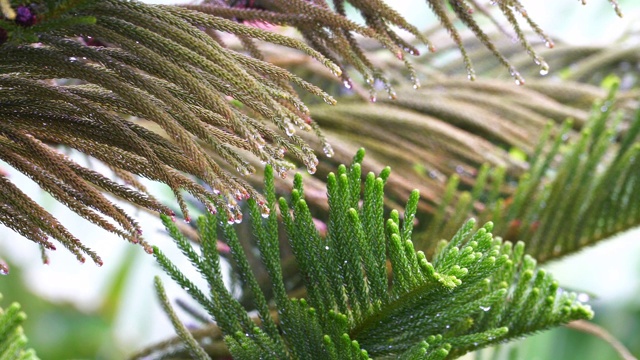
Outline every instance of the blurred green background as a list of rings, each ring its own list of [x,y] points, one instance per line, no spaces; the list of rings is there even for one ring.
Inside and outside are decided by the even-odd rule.
[[[24,327],[32,346],[43,359],[122,359],[136,350],[172,335],[173,330],[161,311],[152,291],[152,278],[161,272],[140,248],[129,245],[83,221],[42,192],[32,183],[12,171],[11,180],[24,185],[24,191],[37,199],[66,224],[73,233],[81,235],[105,259],[105,267],[98,268],[90,264],[79,265],[71,255],[52,253],[51,265],[41,265],[36,247],[18,239],[18,235],[0,226],[0,257],[8,261],[11,271],[9,276],[0,277],[0,292],[5,296],[1,304],[4,308],[14,301],[20,302],[29,317]],[[606,329],[622,342],[636,357],[640,356],[640,243],[640,232],[636,230],[567,258],[544,266],[558,279],[563,287],[592,294],[591,304],[596,314],[593,321]],[[625,15],[625,20],[618,19],[607,0],[591,0],[586,7],[573,0],[541,1],[522,1],[532,17],[549,33],[571,43],[588,44],[610,42],[629,27],[637,27],[640,23],[640,1],[619,1]],[[609,345],[599,338],[561,327],[506,345],[499,352],[500,357],[522,359],[574,359],[595,360],[619,358]],[[387,1],[407,16],[413,24],[427,26],[433,24],[433,18],[423,0]],[[146,238],[153,244],[166,248],[171,242],[161,233],[159,221],[145,214],[140,214]],[[187,297],[170,281],[166,281],[170,298]],[[487,359],[492,353],[485,350],[480,356]],[[167,193],[165,198],[171,202],[171,194]],[[179,267],[181,257],[175,257]],[[154,186],[161,192],[166,189]]]

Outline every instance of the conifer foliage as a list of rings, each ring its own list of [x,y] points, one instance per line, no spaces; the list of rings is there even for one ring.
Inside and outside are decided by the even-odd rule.
[[[359,72],[375,98],[375,81],[379,79],[392,97],[396,96],[383,70],[372,63],[355,34],[378,41],[404,63],[418,88],[417,74],[405,55],[418,55],[419,47],[397,35],[394,26],[407,30],[422,44],[434,49],[425,35],[382,1],[268,0],[236,1],[210,0],[196,6],[154,6],[125,0],[0,0],[0,159],[26,175],[63,204],[87,220],[149,250],[136,220],[105,196],[104,192],[146,209],[169,215],[173,212],[148,194],[137,180],[137,175],[169,185],[186,220],[190,216],[183,196],[185,191],[212,209],[223,208],[228,219],[239,220],[238,201],[252,197],[263,203],[262,197],[241,177],[255,171],[248,154],[271,166],[282,176],[293,165],[284,159],[284,153],[303,162],[312,174],[319,160],[304,139],[294,132],[298,128],[315,133],[328,157],[333,153],[296,92],[302,89],[333,105],[334,99],[315,86],[263,60],[254,39],[294,48],[319,61],[350,88],[352,81],[345,71],[352,68]],[[0,176],[0,222],[39,245],[46,262],[46,251],[57,248],[51,239],[57,240],[84,262],[86,255],[99,265],[103,260],[5,176]],[[455,14],[511,73],[519,84],[524,82],[517,71],[500,53],[478,23],[475,13],[492,17],[477,1],[429,0],[428,5],[459,46],[470,78],[474,78],[473,68],[449,15]],[[514,14],[521,14],[530,28],[551,46],[551,42],[517,1],[496,1],[497,6],[534,62],[546,69],[546,65],[527,40]],[[71,148],[108,164],[120,182],[66,157],[59,147]],[[296,27],[308,43],[244,24],[252,20]],[[219,32],[234,34],[242,41],[245,52],[226,48]],[[358,10],[365,20],[365,26],[346,18],[347,4]],[[203,181],[207,186],[193,181],[193,176]]]
[[[230,354],[237,359],[452,359],[470,351],[574,320],[591,318],[590,308],[576,301],[576,294],[563,291],[548,273],[536,267],[536,261],[525,253],[524,242],[513,244],[493,237],[491,222],[477,229],[474,219],[466,222],[450,240],[441,242],[434,256],[429,261],[422,252],[414,250],[411,237],[419,193],[415,191],[408,200],[403,219],[393,210],[385,221],[383,202],[385,183],[391,172],[388,167],[377,176],[370,172],[361,182],[361,163],[365,151],[360,150],[349,168],[342,166],[328,177],[329,213],[328,233],[325,238],[319,235],[305,201],[301,175],[296,175],[294,188],[289,199],[275,198],[272,169],[266,168],[265,183],[269,214],[262,212],[255,200],[249,200],[251,219],[262,261],[268,273],[274,296],[268,300],[260,289],[232,225],[213,214],[200,218],[198,224],[202,240],[201,253],[197,252],[168,217],[162,217],[166,227],[182,251],[207,281],[211,291],[208,295],[197,287],[156,248],[154,255],[164,270],[188,292],[207,311],[221,331]],[[244,309],[225,287],[221,273],[221,265],[215,244],[219,233],[231,249],[232,259],[240,270],[239,276],[251,291],[255,308]],[[288,298],[281,268],[278,235],[278,215],[280,215],[305,285],[306,297],[298,299]],[[173,321],[193,358],[207,358],[199,344],[179,322]],[[167,299],[157,278],[156,285],[162,299]],[[259,320],[248,315],[247,310],[255,310]],[[175,315],[168,305],[164,307],[175,320]]]
[[[0,308],[0,359],[7,360],[39,360],[34,350],[26,348],[27,339],[24,334],[22,329],[21,324],[26,318],[25,313],[20,310],[20,305],[16,303],[12,303],[7,309]],[[0,299],[2,298],[0,293]]]
[[[135,178],[139,176],[165,183],[173,190],[185,218],[190,218],[181,192],[186,191],[208,206],[231,204],[224,208],[227,218],[238,218],[237,202],[250,196],[260,199],[260,195],[242,179],[221,168],[206,151],[213,151],[241,175],[254,171],[239,152],[246,151],[283,172],[291,163],[282,160],[285,151],[301,160],[312,170],[317,162],[316,154],[294,133],[296,127],[311,129],[312,123],[307,110],[290,86],[289,81],[333,104],[333,99],[316,87],[283,70],[248,56],[225,48],[197,27],[202,27],[244,35],[300,49],[338,73],[338,68],[316,51],[297,40],[223,19],[175,7],[162,7],[127,1],[44,1],[18,6],[2,0],[4,17],[0,25],[7,35],[0,49],[0,159],[28,176],[59,201],[86,219],[130,241],[150,248],[142,239],[138,222],[102,194],[106,192],[144,208],[167,214],[173,212],[149,195]],[[0,176],[0,222],[47,249],[56,249],[49,237],[58,240],[83,262],[85,254],[100,265],[101,259],[64,228],[55,218],[26,195],[5,176]],[[115,181],[64,156],[56,146],[66,146],[107,163],[125,183]],[[36,19],[25,24],[22,18],[27,12]],[[203,180],[208,188],[196,183],[190,175]],[[154,124],[145,126],[134,119],[145,119]]]
[[[596,102],[581,132],[572,136],[570,129],[574,123],[567,120],[555,135],[550,134],[554,127],[549,123],[530,159],[530,169],[521,176],[514,191],[505,197],[500,195],[500,188],[506,181],[504,168],[481,167],[477,177],[478,181],[472,189],[455,194],[459,185],[459,177],[452,177],[447,186],[447,191],[426,232],[419,243],[418,248],[428,248],[430,239],[448,237],[470,216],[496,223],[494,232],[503,238],[523,240],[527,245],[528,253],[541,262],[560,257],[572,253],[634,227],[640,223],[640,183],[637,169],[640,149],[638,138],[640,134],[640,110],[627,122],[623,121],[621,112],[615,115],[615,97],[617,86],[613,86],[607,99]],[[453,209],[451,215],[447,215],[447,209]],[[483,205],[474,208],[474,203]]]

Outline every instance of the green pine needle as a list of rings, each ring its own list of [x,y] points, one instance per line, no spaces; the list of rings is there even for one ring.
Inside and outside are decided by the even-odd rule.
[[[230,354],[237,359],[271,358],[276,359],[325,359],[456,358],[470,351],[520,337],[574,320],[593,317],[590,308],[578,302],[575,295],[561,290],[549,274],[537,268],[535,259],[524,254],[524,243],[512,244],[493,237],[491,222],[478,229],[473,220],[466,222],[452,240],[442,244],[430,263],[422,252],[416,252],[411,241],[411,226],[418,198],[418,192],[412,193],[403,219],[394,211],[386,222],[382,213],[384,192],[381,178],[369,175],[363,185],[360,179],[360,163],[364,154],[360,152],[351,167],[341,167],[337,175],[329,174],[328,184],[330,220],[327,237],[319,236],[305,201],[300,196],[303,185],[298,181],[289,201],[281,197],[279,211],[306,290],[306,297],[299,299],[287,298],[279,264],[278,233],[268,230],[279,214],[273,202],[267,217],[261,214],[255,202],[251,202],[251,219],[263,262],[275,289],[270,308],[258,287],[233,227],[215,215],[208,215],[199,222],[204,243],[215,243],[217,236],[206,227],[207,222],[218,222],[240,272],[240,278],[253,293],[258,318],[250,318],[225,288],[219,272],[209,270],[218,260],[206,260],[185,247],[174,223],[165,218],[165,225],[194,265],[208,281],[211,289],[211,300],[198,299],[221,329]],[[193,294],[190,282],[179,276],[162,259],[161,263],[180,284]],[[273,189],[273,175],[269,169],[265,178],[265,188]],[[221,304],[212,309],[208,305],[210,301]],[[274,199],[274,193],[267,192],[267,198]]]
[[[7,360],[37,360],[39,359],[33,349],[26,348],[27,339],[24,335],[21,325],[26,319],[25,313],[20,310],[20,304],[14,303],[5,309],[0,308],[0,359]],[[2,298],[0,293],[0,299]]]

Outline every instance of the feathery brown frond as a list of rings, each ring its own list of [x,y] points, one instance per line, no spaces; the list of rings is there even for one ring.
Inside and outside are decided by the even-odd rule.
[[[273,24],[294,26],[299,31],[310,45],[342,67],[342,81],[347,88],[351,88],[353,83],[346,70],[350,66],[360,73],[366,82],[372,101],[376,101],[374,81],[379,79],[391,98],[396,97],[389,78],[380,67],[374,64],[358,41],[356,35],[376,40],[404,64],[416,88],[420,83],[414,66],[406,59],[405,55],[419,55],[422,47],[435,51],[431,41],[415,26],[409,23],[393,9],[380,0],[334,0],[330,2],[323,0],[216,0],[197,5],[185,5],[188,8],[242,22],[265,22]],[[495,24],[501,23],[480,2],[459,0],[427,0],[429,7],[461,52],[469,79],[475,79],[475,73],[471,59],[468,55],[455,20],[451,18],[451,12],[466,27],[472,31],[475,36],[509,72],[519,85],[525,81],[518,71],[496,46],[488,34],[478,22],[476,12],[489,19]],[[554,45],[553,41],[529,16],[522,4],[516,0],[500,0],[492,2],[512,27],[514,34],[506,33],[509,38],[517,39],[535,64],[546,74],[549,70],[548,65],[529,41],[516,16],[521,16],[533,32],[550,48]],[[347,4],[356,9],[364,20],[366,26],[362,26],[348,18],[346,8]],[[418,46],[400,36],[393,27],[407,31],[422,45]],[[622,15],[615,3],[616,14]],[[414,6],[422,6],[416,0]]]
[[[318,175],[329,173],[340,162],[346,162],[359,146],[366,146],[369,155],[362,167],[367,171],[380,171],[385,163],[393,163],[396,175],[388,180],[393,184],[387,192],[389,205],[408,195],[414,187],[419,189],[422,195],[419,205],[421,211],[433,213],[442,200],[448,176],[456,174],[465,186],[473,186],[479,168],[485,163],[495,167],[503,167],[510,180],[516,179],[528,169],[528,162],[513,156],[511,150],[531,155],[537,146],[538,136],[551,119],[559,126],[568,118],[572,118],[574,129],[579,129],[588,121],[590,108],[594,102],[607,96],[606,90],[590,85],[568,82],[531,81],[526,87],[515,87],[510,81],[481,79],[474,82],[458,77],[440,77],[424,83],[423,87],[417,91],[408,86],[398,87],[398,100],[385,100],[375,104],[351,98],[341,98],[339,103],[329,111],[320,106],[310,106],[315,121],[320,125],[333,146],[336,155],[330,159],[323,159],[318,166]],[[308,202],[321,208],[325,196],[321,182],[310,178],[307,186]],[[616,95],[615,108],[629,115],[636,108],[633,91],[621,92]],[[292,188],[290,180],[275,182],[282,193]],[[322,144],[310,136],[304,136],[316,151],[321,151]],[[252,184],[259,186],[259,174],[249,177]]]
[[[418,55],[418,48],[400,37],[392,27],[402,28],[430,47],[427,38],[382,1],[333,1],[334,10],[323,0],[212,1],[196,7],[152,6],[121,0],[41,1],[26,6],[3,1],[5,20],[1,20],[0,85],[3,125],[0,133],[5,151],[0,157],[21,170],[60,201],[85,218],[133,242],[144,244],[137,223],[100,193],[106,191],[142,207],[166,214],[172,212],[147,194],[86,169],[57,155],[56,144],[67,146],[101,160],[130,180],[133,174],[162,182],[170,186],[186,219],[190,218],[182,192],[186,191],[213,210],[223,204],[230,222],[242,218],[236,202],[251,196],[262,199],[238,174],[247,175],[256,169],[242,153],[249,152],[284,176],[291,165],[282,158],[285,151],[303,161],[312,174],[318,159],[302,137],[294,133],[296,126],[313,133],[324,143],[321,147],[329,156],[333,152],[294,89],[294,85],[333,104],[334,100],[320,89],[279,68],[262,61],[255,39],[294,48],[318,60],[338,77],[350,65],[362,73],[373,95],[375,79],[381,80],[392,98],[396,96],[386,75],[366,55],[355,34],[376,40],[404,62],[412,77],[418,81],[413,65],[406,61],[405,54]],[[509,65],[469,13],[477,2],[448,1],[455,14],[504,64]],[[517,24],[512,12],[523,14],[535,32],[542,34],[517,1],[499,1],[499,5],[528,52],[540,63]],[[276,33],[241,24],[253,20],[291,25],[300,31],[310,45]],[[49,230],[28,236],[49,249],[51,244],[44,240],[48,236],[59,238],[81,258],[76,238],[49,225]],[[227,32],[239,37],[250,55],[225,48],[216,32]],[[442,1],[428,2],[455,40],[456,32]],[[367,24],[360,25],[346,17],[346,3],[358,10]],[[10,222],[23,209],[16,204],[4,210],[3,222]],[[33,208],[31,217],[49,218],[41,208]],[[23,199],[24,195],[13,190],[12,200]],[[10,226],[25,234],[26,224]],[[347,87],[353,83],[345,74],[341,76]],[[193,182],[191,175],[203,180],[206,186]],[[151,121],[147,123],[132,121],[131,117]],[[209,150],[215,154],[217,161],[211,159]]]
[[[247,152],[283,173],[293,165],[282,159],[285,151],[304,162],[312,173],[318,161],[314,153],[295,132],[296,127],[311,131],[309,112],[289,84],[295,84],[330,103],[335,101],[320,89],[277,67],[223,47],[197,27],[203,25],[218,31],[226,31],[299,49],[339,74],[339,69],[319,53],[298,40],[182,8],[145,5],[137,2],[108,0],[86,1],[40,2],[18,8],[19,13],[31,16],[28,24],[20,17],[0,22],[8,40],[0,46],[0,159],[27,175],[56,199],[86,219],[130,241],[151,249],[141,238],[141,231],[137,222],[104,196],[105,192],[150,210],[171,215],[172,211],[147,194],[131,175],[140,176],[168,184],[176,197],[185,218],[190,219],[182,192],[190,193],[210,209],[224,208],[230,221],[238,221],[242,217],[236,202],[252,196],[262,203],[262,197],[239,176],[255,171],[241,152]],[[58,240],[82,261],[84,253],[100,264],[101,260],[43,209],[2,176],[0,222],[48,249],[55,249],[49,238]],[[123,184],[80,165],[59,152],[58,146],[70,147],[102,161],[122,176]],[[229,164],[230,171],[225,170],[204,151],[205,145],[219,156],[220,161]],[[205,186],[195,182],[192,175],[204,181]]]

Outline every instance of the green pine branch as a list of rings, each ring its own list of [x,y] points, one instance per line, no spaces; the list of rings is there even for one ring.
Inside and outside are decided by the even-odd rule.
[[[20,325],[26,318],[25,312],[20,311],[20,304],[14,303],[5,309],[0,308],[0,359],[7,360],[35,360],[39,359],[33,349],[26,349],[27,340]]]
[[[467,216],[475,216],[484,221],[493,221],[495,225],[494,233],[508,240],[520,239],[526,243],[529,253],[539,261],[546,261],[572,253],[636,226],[640,223],[637,192],[639,174],[634,170],[640,149],[637,145],[640,128],[640,110],[621,132],[620,126],[622,114],[614,114],[615,86],[608,98],[595,104],[590,117],[580,133],[569,141],[572,122],[568,121],[556,134],[551,135],[552,126],[548,126],[529,161],[531,169],[520,177],[515,191],[506,196],[502,195],[501,187],[506,182],[504,169],[484,167],[480,170],[474,188],[456,198],[458,178],[454,177],[449,181],[448,191],[430,223],[427,232],[421,235],[421,247],[429,247],[428,243],[435,238],[447,238]]]
[[[450,241],[443,241],[429,262],[423,252],[414,250],[412,240],[413,221],[419,198],[418,191],[411,193],[402,221],[397,210],[384,219],[384,186],[389,176],[388,168],[378,175],[368,174],[365,181],[361,182],[361,167],[364,151],[359,151],[349,169],[342,166],[328,177],[329,221],[327,237],[322,237],[317,231],[305,200],[301,177],[297,175],[290,199],[279,198],[276,205],[272,170],[267,168],[265,182],[268,213],[262,211],[254,200],[249,200],[251,219],[259,251],[273,290],[273,310],[259,287],[233,226],[213,213],[198,220],[202,246],[198,253],[167,216],[162,220],[182,251],[208,282],[211,291],[207,295],[199,289],[156,248],[154,255],[163,269],[203,306],[221,330],[230,354],[236,359],[319,359],[456,358],[467,352],[528,334],[577,319],[591,318],[591,309],[576,301],[576,295],[561,290],[550,275],[536,267],[536,261],[525,253],[524,243],[513,244],[493,237],[491,222],[477,229],[473,220],[466,222]],[[220,261],[215,245],[219,232],[230,247],[232,261],[237,265],[241,281],[249,289],[259,321],[251,317],[226,288],[222,278]],[[306,289],[306,297],[299,299],[289,298],[283,278],[278,239],[278,214],[280,215]],[[199,350],[189,341],[191,354]]]

